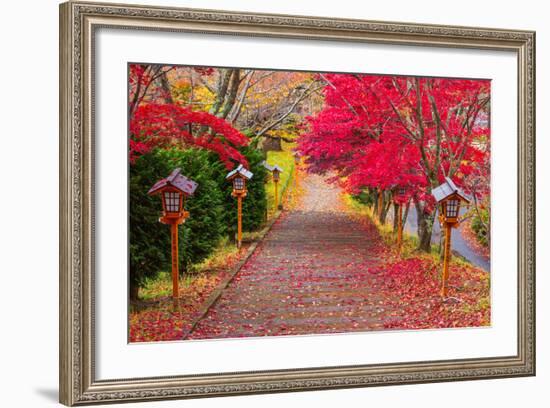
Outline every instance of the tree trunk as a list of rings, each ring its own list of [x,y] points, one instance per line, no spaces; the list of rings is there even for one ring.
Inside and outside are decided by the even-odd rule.
[[[131,282],[130,287],[130,300],[133,301],[137,301],[139,297],[139,286],[136,284],[132,284]]]
[[[391,206],[391,203],[389,197],[389,193],[383,191],[382,194],[382,201],[381,199],[382,206],[380,214],[379,219],[380,224],[383,225],[386,223],[386,218],[388,213]]]
[[[419,202],[415,202],[415,205],[417,213],[418,232],[419,242],[418,249],[427,253],[431,252],[431,241],[433,226],[434,218],[434,214],[427,214],[424,210],[424,205]]]
[[[217,116],[221,108],[226,96],[229,84],[231,78],[233,73],[233,69],[229,69],[222,71],[220,70],[217,87],[217,93],[216,98],[209,112],[210,113]]]
[[[226,119],[229,113],[232,109],[235,104],[238,90],[241,81],[240,74],[240,69],[234,69],[231,77],[231,81],[229,86],[227,96],[223,108],[222,108],[220,117]]]
[[[407,221],[407,220],[410,207],[410,202],[411,204],[410,198],[405,208],[404,215],[403,214],[402,225],[404,229]]]
[[[398,225],[398,221],[399,215],[398,211],[399,207],[399,204],[394,203],[393,206],[393,232],[396,233],[397,233]]]
[[[163,89],[164,93],[164,95],[165,103],[170,104],[174,104],[174,101],[171,92],[171,87],[165,72],[160,77],[161,88]]]

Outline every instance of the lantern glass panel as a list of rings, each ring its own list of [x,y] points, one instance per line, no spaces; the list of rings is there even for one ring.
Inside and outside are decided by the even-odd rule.
[[[457,218],[458,216],[459,205],[459,201],[455,199],[451,199],[447,201],[446,206],[446,214],[447,218]]]
[[[273,174],[273,180],[275,181],[279,181],[280,177],[280,175],[278,171],[274,171]]]
[[[180,212],[180,195],[182,195],[178,192],[164,192],[165,207],[166,211],[172,213],[176,213]]]
[[[242,191],[244,190],[244,186],[245,184],[243,179],[239,177],[236,177],[233,181],[233,185],[235,190],[238,191]]]

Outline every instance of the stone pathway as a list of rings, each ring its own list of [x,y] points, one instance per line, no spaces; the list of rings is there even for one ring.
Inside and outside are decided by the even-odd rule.
[[[302,182],[305,193],[298,207],[282,215],[221,296],[187,338],[192,339],[240,337],[294,334],[314,334],[372,330],[381,329],[383,323],[391,319],[392,311],[385,307],[384,302],[373,287],[373,277],[367,270],[378,263],[377,254],[383,253],[383,245],[374,227],[357,222],[340,211],[340,190],[320,176],[307,175]]]

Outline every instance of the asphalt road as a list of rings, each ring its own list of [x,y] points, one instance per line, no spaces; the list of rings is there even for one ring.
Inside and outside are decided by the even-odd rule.
[[[490,271],[490,260],[480,255],[474,251],[474,249],[469,246],[467,241],[463,237],[459,230],[453,230],[452,235],[452,250],[458,253],[473,264],[487,271]],[[411,205],[405,226],[405,231],[412,235],[417,235],[417,216],[415,208]],[[432,243],[439,243],[441,233],[439,223],[435,221],[432,236]],[[392,219],[392,212],[390,211],[387,218]],[[460,210],[462,214],[466,211],[464,208]],[[437,219],[437,213],[436,215],[436,221]]]

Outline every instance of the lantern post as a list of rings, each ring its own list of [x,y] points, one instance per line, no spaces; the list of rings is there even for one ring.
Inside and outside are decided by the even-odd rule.
[[[445,236],[444,255],[442,281],[441,296],[446,297],[447,293],[447,282],[449,275],[448,271],[451,253],[451,240],[452,228],[451,224],[447,222],[443,222]]]
[[[278,189],[278,185],[280,178],[280,172],[276,169],[274,169],[273,172],[274,191],[275,197],[275,208],[278,209],[279,207],[279,200]]]
[[[401,253],[403,234],[403,229],[402,220],[403,216],[402,211],[402,203],[400,200],[403,199],[404,195],[405,195],[406,191],[404,187],[399,187],[397,191],[398,197],[400,199],[395,201],[398,206],[397,218],[397,240],[398,252]]]
[[[447,297],[447,282],[449,275],[449,265],[451,254],[451,246],[452,228],[456,228],[460,222],[459,217],[460,207],[462,202],[469,204],[471,200],[462,190],[458,188],[450,178],[446,177],[444,183],[432,190],[432,194],[439,205],[439,218],[440,224],[445,235],[443,267],[442,279],[441,296]]]
[[[179,295],[179,280],[178,225],[183,224],[189,216],[189,212],[184,209],[186,198],[193,195],[198,185],[197,183],[180,174],[181,170],[177,168],[168,177],[160,180],[149,190],[148,194],[151,195],[161,194],[163,211],[162,215],[159,219],[160,223],[170,225],[171,229],[171,248],[172,295],[175,300]]]
[[[282,207],[279,203],[278,185],[280,180],[280,175],[283,171],[283,169],[277,165],[276,164],[272,166],[264,162],[263,164],[266,169],[272,174],[272,177],[274,185],[274,206],[275,210],[280,209],[282,209]]]
[[[246,181],[252,179],[253,173],[244,168],[241,163],[238,167],[227,174],[226,179],[233,182],[233,187],[232,196],[237,198],[237,247],[241,249],[242,241],[242,202],[243,198],[247,196]]]
[[[242,199],[245,195],[239,195],[238,197],[237,195],[238,205],[238,224],[237,243],[237,247],[241,249],[242,241]]]

